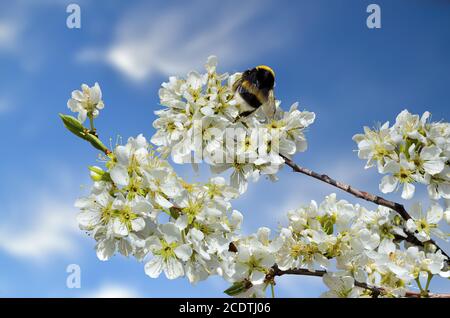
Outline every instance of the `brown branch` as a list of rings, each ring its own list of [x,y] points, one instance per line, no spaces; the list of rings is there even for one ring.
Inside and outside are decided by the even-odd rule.
[[[310,271],[307,269],[299,268],[283,270],[279,269],[277,265],[274,265],[270,274],[269,273],[269,278],[277,276],[289,275],[289,274],[293,275],[312,276],[321,277],[323,276],[328,272],[324,270]],[[362,283],[355,280],[354,285],[371,291],[373,297],[377,297],[382,294],[387,292],[383,289],[375,286],[371,286],[365,283]]]
[[[426,297],[429,298],[450,298],[450,294],[442,294],[432,293],[428,293]],[[420,292],[417,292],[407,291],[405,295],[405,297],[410,298],[421,298],[423,297]]]
[[[402,204],[388,200],[379,196],[370,193],[365,191],[362,191],[347,184],[331,178],[325,174],[320,174],[298,165],[290,159],[284,156],[282,156],[288,166],[292,168],[294,172],[301,173],[314,178],[338,188],[359,198],[391,209],[395,211],[406,221],[412,218]],[[425,243],[430,243],[436,246],[447,258],[447,262],[450,263],[450,256],[432,239],[426,242],[420,242],[412,233],[407,233],[408,236],[405,240],[409,242],[423,247]]]
[[[279,269],[276,263],[272,268],[271,272],[265,278],[272,281],[275,276],[291,275],[295,275],[310,276],[321,277],[323,276],[328,272],[324,270],[310,271],[307,269],[299,268],[284,270]],[[370,285],[366,283],[359,282],[355,280],[354,285],[358,287],[366,289],[371,291],[372,297],[376,298],[381,295],[388,293],[384,288]],[[450,298],[450,294],[443,294],[427,293],[427,295],[424,295],[418,292],[407,291],[404,297],[409,298]]]
[[[304,174],[334,186],[357,197],[367,201],[375,203],[375,204],[387,207],[395,211],[401,215],[404,220],[412,219],[411,217],[405,209],[403,205],[387,200],[383,198],[364,191],[359,190],[349,185],[342,182],[337,181],[331,178],[325,174],[320,174],[306,168],[301,167],[288,158],[283,156],[286,163],[289,166],[296,172]]]

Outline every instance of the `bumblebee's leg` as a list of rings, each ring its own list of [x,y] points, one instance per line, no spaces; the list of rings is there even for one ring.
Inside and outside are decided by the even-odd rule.
[[[246,111],[240,114],[239,117],[243,117],[241,118],[247,117],[252,114],[257,110],[257,108],[251,111]]]
[[[234,123],[235,123],[241,120],[246,118],[252,114],[257,110],[257,108],[251,111],[246,111],[238,115],[234,121]]]

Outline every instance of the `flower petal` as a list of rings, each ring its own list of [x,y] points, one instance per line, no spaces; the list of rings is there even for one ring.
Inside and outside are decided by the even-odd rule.
[[[189,259],[192,254],[192,249],[188,244],[184,244],[179,246],[174,250],[175,255],[182,260],[185,261],[189,260]]]
[[[403,188],[402,194],[401,197],[406,200],[411,199],[414,195],[415,190],[415,186],[412,184],[408,183],[404,183]]]
[[[160,256],[155,256],[153,259],[146,263],[144,269],[146,274],[152,278],[158,278],[161,273],[163,269],[164,262],[162,257]]]
[[[120,165],[116,165],[110,172],[110,176],[114,183],[119,186],[127,186],[129,182],[129,176],[126,167]]]
[[[396,189],[398,182],[398,181],[394,176],[388,175],[383,177],[379,186],[380,191],[384,193],[388,193],[392,192]]]

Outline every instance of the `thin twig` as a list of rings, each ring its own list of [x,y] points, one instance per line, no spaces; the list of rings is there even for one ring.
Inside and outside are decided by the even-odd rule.
[[[323,276],[328,272],[324,270],[310,271],[307,269],[299,268],[283,270],[279,269],[277,265],[273,265],[271,275],[275,277],[275,276],[292,275],[312,276],[321,277]],[[362,283],[355,280],[355,286],[363,288],[371,291],[373,296],[373,297],[377,297],[382,294],[387,292],[383,289],[375,286],[371,286],[365,283]]]
[[[442,294],[432,293],[428,293],[427,296],[427,298],[450,298],[450,294]],[[412,298],[421,298],[423,297],[420,292],[417,292],[407,291],[405,295],[405,297]]]
[[[304,174],[336,187],[361,199],[383,206],[387,207],[395,211],[406,221],[412,218],[403,205],[399,203],[391,201],[365,191],[362,191],[347,184],[331,178],[325,174],[320,174],[298,165],[289,158],[282,156],[284,159],[286,164],[294,170],[292,171]],[[450,256],[432,239],[426,242],[420,242],[412,233],[407,233],[406,241],[420,246],[424,246],[424,243],[430,243],[436,246],[447,258],[447,262],[450,262]]]
[[[310,271],[307,269],[299,268],[284,270],[279,269],[277,265],[274,265],[270,274],[269,280],[270,279],[276,276],[291,275],[295,275],[310,276],[321,277],[323,276],[328,272],[324,270]],[[372,297],[377,298],[378,296],[387,294],[387,292],[384,288],[370,285],[366,283],[359,282],[355,280],[354,284],[355,286],[369,290],[372,292]],[[411,298],[421,298],[426,297],[417,292],[407,291],[404,297]],[[450,298],[450,294],[442,294],[428,293],[426,296],[428,298]]]

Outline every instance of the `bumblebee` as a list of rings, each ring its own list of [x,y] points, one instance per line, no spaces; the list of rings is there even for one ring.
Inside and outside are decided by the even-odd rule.
[[[239,79],[233,84],[233,90],[238,99],[241,111],[240,113],[240,117],[247,117],[263,106],[263,110],[267,116],[273,115],[275,106],[273,89],[275,84],[275,73],[269,66],[263,65],[256,66],[257,67],[244,71]]]

